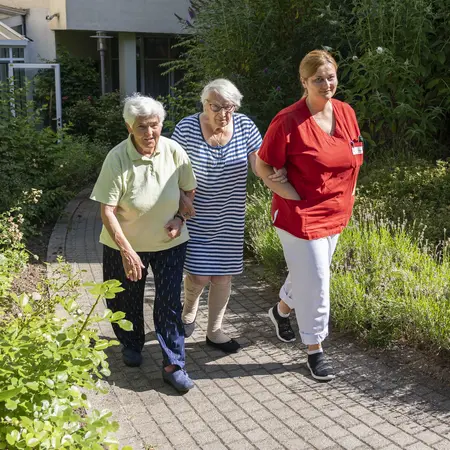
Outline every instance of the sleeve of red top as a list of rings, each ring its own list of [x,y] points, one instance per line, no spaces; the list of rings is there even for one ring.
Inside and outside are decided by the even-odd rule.
[[[286,162],[286,150],[287,140],[283,117],[275,117],[271,123],[264,137],[261,147],[258,152],[258,156],[267,164],[278,169],[282,168]]]

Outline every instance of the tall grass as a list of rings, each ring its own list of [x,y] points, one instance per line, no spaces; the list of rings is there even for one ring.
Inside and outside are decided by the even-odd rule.
[[[331,290],[333,325],[339,329],[353,332],[359,337],[376,346],[388,346],[393,343],[403,341],[416,345],[427,345],[436,350],[450,350],[450,257],[447,246],[431,247],[420,232],[412,233],[404,221],[393,221],[373,212],[367,205],[356,206],[351,224],[341,235],[333,263]],[[282,281],[286,269],[281,247],[270,219],[270,194],[258,182],[249,196],[246,227],[247,245],[266,269],[269,280],[277,285]]]

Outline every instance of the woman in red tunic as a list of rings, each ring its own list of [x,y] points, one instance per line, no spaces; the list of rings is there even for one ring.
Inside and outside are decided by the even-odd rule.
[[[304,92],[302,99],[279,112],[271,123],[258,153],[257,170],[266,185],[274,192],[272,206],[272,218],[282,245],[292,284],[292,305],[295,309],[302,342],[308,346],[308,366],[313,377],[320,380],[329,380],[335,377],[330,363],[325,359],[321,344],[328,334],[330,304],[329,293],[331,261],[339,235],[349,222],[353,207],[356,182],[363,157],[363,145],[354,110],[347,104],[333,99],[338,84],[336,61],[327,51],[315,50],[305,56],[300,65],[300,77]],[[284,166],[287,171],[288,183],[275,183],[269,177],[274,169],[280,169]],[[271,310],[276,317],[281,312],[279,307],[284,305],[277,305]]]

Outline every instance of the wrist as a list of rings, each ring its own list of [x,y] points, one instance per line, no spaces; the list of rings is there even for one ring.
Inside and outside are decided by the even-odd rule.
[[[180,219],[181,223],[184,224],[186,220],[178,211],[174,216],[174,220],[176,218]]]

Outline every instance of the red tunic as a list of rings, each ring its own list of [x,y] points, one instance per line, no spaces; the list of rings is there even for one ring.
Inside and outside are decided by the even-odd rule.
[[[302,200],[287,200],[274,193],[272,205],[272,215],[274,226],[284,230],[299,238],[310,240],[328,236],[339,233],[345,228],[350,219],[354,202],[354,189],[363,157],[363,149],[359,129],[354,111],[348,104],[332,99],[332,103],[336,122],[334,134],[330,136],[322,130],[313,118],[304,98],[294,104],[280,111],[270,124],[258,154],[261,159],[268,164],[279,169],[284,166],[287,170],[287,177]]]

